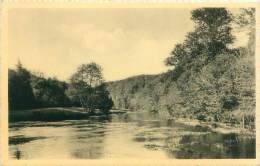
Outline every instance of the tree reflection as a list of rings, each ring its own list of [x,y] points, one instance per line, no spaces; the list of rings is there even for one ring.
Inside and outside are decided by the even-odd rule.
[[[21,153],[21,152],[17,147],[14,153],[15,158],[19,160],[20,159],[22,154]]]
[[[93,159],[102,158],[102,157],[104,153],[104,141],[106,129],[106,126],[107,122],[111,121],[111,117],[109,116],[104,116],[100,117],[92,117],[90,121],[86,124],[82,124],[77,126],[78,130],[76,131],[79,133],[74,139],[76,143],[77,141],[78,146],[72,152],[71,150],[71,155],[75,157],[75,158],[86,159]],[[82,128],[87,128],[87,130],[82,130]]]
[[[255,158],[255,138],[244,137],[233,133],[229,134],[223,134],[211,133],[209,134],[193,134],[180,136],[180,138],[168,139],[166,142],[168,148],[167,151],[170,156],[176,158],[181,158],[185,159],[190,158],[196,159],[197,158]],[[177,142],[176,144],[176,140],[178,140]]]

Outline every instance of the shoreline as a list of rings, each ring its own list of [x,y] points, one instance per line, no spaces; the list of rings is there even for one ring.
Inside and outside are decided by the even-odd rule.
[[[231,126],[227,126],[227,124],[220,122],[200,122],[199,120],[193,119],[188,119],[178,118],[180,119],[175,119],[175,121],[180,123],[195,127],[201,127],[208,128],[210,131],[223,134],[227,134],[231,133],[240,134],[255,135],[255,129],[241,128],[236,126],[232,127]],[[214,128],[213,124],[217,124],[216,128],[215,126]]]
[[[84,111],[83,112],[84,108],[76,107],[56,107],[52,108],[40,108],[28,110],[13,110],[9,111],[9,122],[13,122],[30,121],[44,121],[48,122],[52,121],[73,120],[79,120],[91,118],[93,116],[105,116],[113,114],[116,114],[127,113],[127,111],[121,110],[111,110],[107,113],[103,113],[98,111],[93,113],[94,112],[88,112]],[[180,123],[194,127],[207,129],[208,131],[224,134],[234,133],[239,134],[255,135],[255,129],[241,128],[237,126],[233,126],[233,127],[227,125],[227,124],[220,122],[202,122],[196,119],[192,119],[180,118],[177,119],[173,118],[174,122]],[[168,119],[173,119],[171,118],[165,118]]]
[[[91,117],[92,116],[106,116],[106,115],[123,113],[126,111],[122,111],[112,110],[106,113],[103,113],[99,111],[91,112],[84,111],[84,108],[76,107],[53,107],[51,108],[40,108],[28,110],[10,110],[8,120],[9,118],[9,122],[29,121],[47,121],[45,122],[53,121],[72,120],[76,120],[87,119]]]

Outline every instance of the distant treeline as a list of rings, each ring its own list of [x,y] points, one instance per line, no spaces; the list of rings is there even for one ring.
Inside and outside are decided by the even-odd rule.
[[[72,106],[85,108],[86,110],[91,111],[98,109],[102,111],[108,111],[113,106],[113,102],[109,96],[109,93],[106,88],[106,85],[103,81],[102,70],[100,66],[96,63],[84,64],[79,67],[77,72],[71,76],[69,83],[64,82],[59,80],[55,78],[46,78],[40,73],[34,73],[34,74],[22,66],[20,62],[17,65],[15,70],[9,68],[9,87],[9,110],[23,110],[36,108],[51,107],[68,107]]]
[[[60,81],[55,78],[44,78],[42,74],[32,74],[30,71],[23,67],[21,63],[19,62],[15,70],[9,69],[9,110],[20,110],[36,108],[44,107],[71,106],[71,102],[66,94],[66,90],[68,89],[68,85],[66,82]]]
[[[173,117],[194,118],[205,121],[219,121],[237,124],[238,123],[243,125],[254,124],[255,114],[255,68],[254,64],[255,46],[255,9],[242,9],[240,15],[234,16],[225,8],[203,8],[192,11],[191,18],[195,24],[195,30],[188,33],[183,43],[176,44],[170,56],[165,60],[165,64],[174,68],[163,74],[148,76],[143,75],[109,83],[109,90],[116,108],[127,108],[139,110],[151,110],[157,112],[164,112]],[[232,47],[235,38],[232,34],[232,24],[236,26],[237,30],[245,29],[249,30],[249,37],[248,46],[243,48],[242,47],[236,48]]]

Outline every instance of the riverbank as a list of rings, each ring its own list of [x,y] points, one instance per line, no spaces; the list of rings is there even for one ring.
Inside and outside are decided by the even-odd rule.
[[[87,119],[92,116],[104,116],[114,113],[112,114],[119,113],[125,113],[122,111],[111,110],[110,112],[105,113],[99,112],[101,111],[91,112],[86,112],[83,108],[75,107],[58,107],[56,108],[43,108],[27,110],[23,110],[9,111],[9,121],[11,122],[24,121],[53,121],[70,120],[74,120]]]
[[[243,127],[237,126],[232,126],[232,127],[227,125],[227,124],[219,122],[202,122],[198,120],[194,119],[188,119],[178,118],[180,119],[175,119],[175,121],[181,123],[191,126],[199,128],[203,128],[211,131],[216,133],[227,134],[233,133],[237,134],[241,134],[250,136],[255,135],[255,129],[241,128]]]
[[[83,108],[75,107],[59,107],[55,108],[41,108],[37,109],[25,110],[9,111],[9,122],[28,121],[47,121],[45,122],[51,121],[74,120],[76,120],[87,119],[93,116],[107,116],[110,114],[118,114],[125,113],[128,111],[120,110],[111,110],[105,114],[101,112],[98,111],[94,112],[86,112]],[[199,130],[205,130],[218,133],[225,134],[233,133],[240,134],[251,135],[255,135],[255,129],[251,129],[243,128],[239,126],[228,126],[227,124],[219,122],[203,122],[195,119],[191,119],[177,118],[179,119],[174,119],[174,121],[197,128]]]

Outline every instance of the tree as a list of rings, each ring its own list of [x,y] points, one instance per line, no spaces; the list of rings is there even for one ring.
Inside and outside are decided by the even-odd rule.
[[[171,56],[164,61],[167,66],[174,66],[175,68],[192,63],[193,59],[202,56],[206,56],[206,58],[200,58],[207,61],[213,58],[222,52],[228,52],[226,51],[234,52],[234,50],[229,49],[229,45],[233,43],[234,38],[231,33],[232,27],[231,29],[231,24],[232,18],[230,13],[224,8],[200,8],[192,11],[192,15],[191,19],[195,22],[195,31],[188,33],[184,42],[177,44],[171,53]]]
[[[255,8],[245,8],[240,10],[240,13],[234,17],[235,22],[239,31],[246,31],[248,35],[248,42],[247,46],[241,51],[241,55],[235,66],[236,75],[235,80],[237,83],[237,87],[238,91],[237,96],[240,104],[238,109],[234,113],[236,118],[241,121],[241,125],[244,127],[246,123],[254,122],[255,118],[255,107],[256,105],[255,96],[255,49],[256,45],[255,40]]]
[[[31,77],[31,73],[23,67],[20,61],[19,61],[16,67],[16,70],[9,70],[8,85],[9,108],[10,109],[14,110],[25,109],[29,109],[35,107],[35,100],[32,87],[31,86],[30,81]]]
[[[176,44],[174,50],[172,50],[171,54],[172,56],[166,58],[165,63],[168,66],[175,66],[181,61],[183,57],[187,56],[188,52],[187,54],[187,50],[184,50],[187,48],[185,48],[186,46],[182,44]]]
[[[93,104],[93,109],[98,109],[104,112],[106,112],[110,110],[113,106],[113,102],[110,96],[109,97],[109,93],[107,89],[107,85],[104,83],[102,83],[102,84],[94,88],[93,93],[91,95],[91,99],[89,99]]]
[[[246,28],[244,27],[251,29],[255,29],[255,8],[242,8],[241,10],[240,8],[240,13],[236,16],[234,17],[234,21],[239,27],[237,28]]]
[[[191,18],[196,24],[197,33],[201,42],[205,47],[205,51],[209,57],[213,57],[218,54],[228,49],[228,45],[233,43],[234,38],[232,34],[231,33],[232,28],[231,27],[232,16],[230,12],[224,8],[203,8],[192,11],[192,16]]]
[[[86,64],[81,65],[78,69],[76,73],[72,75],[70,82],[69,89],[69,94],[73,102],[80,106],[85,108],[90,111],[94,111],[98,109],[102,111],[107,111],[112,108],[113,104],[113,103],[106,88],[102,74],[102,68],[97,64],[93,62],[92,63]]]
[[[183,99],[178,99],[181,101],[183,109],[201,119],[202,116],[205,120],[215,118],[215,120],[220,120],[220,116],[223,110],[233,110],[239,105],[237,96],[235,95],[237,91],[235,83],[235,71],[230,69],[236,62],[237,58],[240,53],[238,50],[230,47],[234,40],[234,37],[231,32],[232,28],[231,26],[232,16],[228,10],[224,8],[202,8],[191,11],[191,18],[195,23],[195,30],[188,33],[183,43],[178,43],[170,54],[172,55],[165,60],[166,65],[170,66],[174,66],[173,72],[177,82],[177,90],[180,91],[179,96]],[[174,103],[178,103],[178,101],[174,101]]]
[[[32,84],[34,94],[37,104],[38,107],[51,107],[62,106],[66,106],[70,105],[70,103],[69,99],[65,93],[68,88],[68,87],[67,83],[60,81],[55,78],[49,78],[47,79],[43,77],[40,74],[39,76],[33,75],[31,81],[31,86]]]
[[[78,67],[77,72],[71,77],[71,81],[74,82],[83,82],[87,84],[88,86],[93,87],[100,85],[104,80],[103,81],[102,71],[102,67],[97,64],[93,62],[92,63],[86,64],[82,64],[82,65]]]

